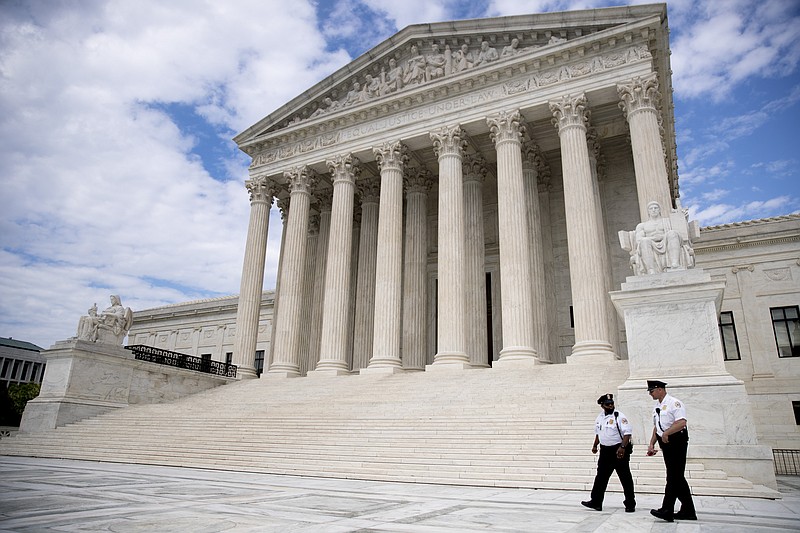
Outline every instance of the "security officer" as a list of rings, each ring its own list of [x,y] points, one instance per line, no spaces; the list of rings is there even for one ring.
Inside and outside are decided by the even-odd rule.
[[[613,394],[605,394],[598,399],[597,403],[602,406],[603,412],[595,420],[595,438],[592,450],[593,455],[597,453],[600,445],[600,454],[590,500],[580,502],[587,507],[601,512],[605,493],[612,472],[616,470],[618,476],[623,487],[625,498],[624,502],[626,512],[635,512],[635,504],[634,485],[629,464],[632,447],[630,443],[632,429],[626,416],[622,413],[614,409]]]
[[[655,445],[657,441],[663,453],[666,470],[666,482],[665,493],[661,508],[651,510],[651,514],[657,518],[671,522],[675,520],[697,520],[696,513],[689,485],[685,477],[685,470],[689,437],[684,404],[666,392],[667,383],[657,380],[647,380],[648,392],[656,402],[653,411],[654,427],[647,454],[652,455],[656,454]],[[681,501],[681,510],[674,514],[676,499]]]

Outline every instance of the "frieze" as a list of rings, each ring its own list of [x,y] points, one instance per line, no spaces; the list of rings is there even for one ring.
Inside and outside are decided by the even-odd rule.
[[[487,88],[379,118],[371,121],[365,121],[351,126],[309,137],[257,153],[253,158],[250,168],[266,165],[316,150],[332,147],[337,144],[405,125],[413,122],[422,121],[461,109],[467,109],[503,96],[509,96],[531,91],[561,82],[593,74],[599,71],[606,70],[628,63],[651,58],[651,55],[646,45],[638,45],[583,60],[572,65],[556,66],[550,69],[536,70],[526,77],[510,81],[500,86]],[[338,109],[346,106],[338,101],[333,107]],[[500,56],[499,60],[511,57],[511,52],[507,52],[506,56]],[[396,91],[377,93],[382,96]],[[356,94],[351,94],[351,99],[357,99]],[[534,67],[540,62],[536,60]],[[469,87],[468,81],[464,86]]]

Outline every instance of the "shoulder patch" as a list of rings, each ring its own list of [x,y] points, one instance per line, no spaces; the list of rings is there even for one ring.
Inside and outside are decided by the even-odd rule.
[[[622,418],[621,421],[622,424],[628,424],[628,420],[626,418]]]
[[[682,407],[681,406],[680,402],[678,401],[675,402],[675,407],[678,408]]]

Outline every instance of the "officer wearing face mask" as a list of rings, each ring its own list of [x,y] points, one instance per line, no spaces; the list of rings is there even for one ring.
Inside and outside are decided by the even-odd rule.
[[[612,472],[616,471],[624,490],[624,502],[626,512],[635,512],[635,504],[634,485],[629,464],[632,447],[630,443],[632,429],[626,416],[615,409],[613,394],[608,393],[600,397],[597,402],[602,407],[603,411],[597,418],[595,422],[595,438],[592,451],[595,455],[600,447],[600,454],[590,500],[580,502],[584,506],[601,512],[605,493]]]

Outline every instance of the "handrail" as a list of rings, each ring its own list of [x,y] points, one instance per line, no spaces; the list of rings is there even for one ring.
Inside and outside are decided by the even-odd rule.
[[[144,345],[129,345],[124,348],[133,352],[135,359],[164,365],[187,369],[206,373],[228,377],[236,377],[237,369],[236,365],[209,360],[204,359],[180,353]]]

